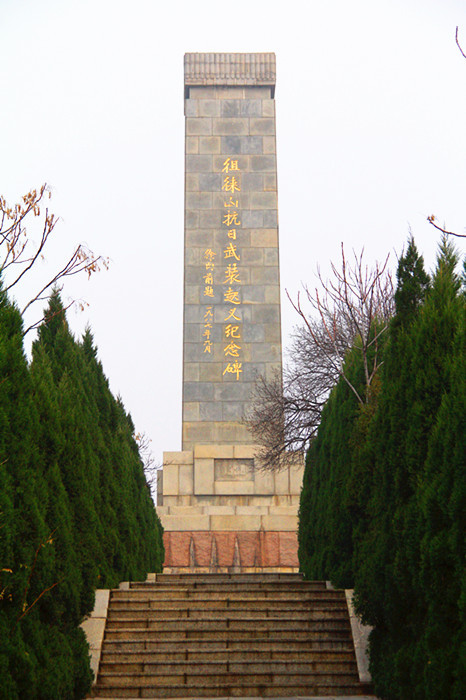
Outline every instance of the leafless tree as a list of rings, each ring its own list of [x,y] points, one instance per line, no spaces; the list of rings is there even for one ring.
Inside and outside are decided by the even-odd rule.
[[[151,439],[144,433],[135,433],[134,438],[138,446],[140,458],[143,465],[144,475],[151,494],[155,494],[157,487],[157,472],[161,469],[161,465],[155,460],[151,447]]]
[[[277,374],[270,381],[260,376],[256,380],[251,409],[245,421],[259,447],[258,460],[264,469],[280,469],[296,459],[296,452],[304,451],[319,425],[321,412],[331,390],[341,376],[362,405],[370,400],[372,383],[381,364],[380,342],[393,312],[393,285],[387,258],[382,265],[377,263],[371,268],[364,263],[363,254],[354,253],[350,265],[341,246],[341,266],[331,265],[331,278],[326,280],[318,273],[319,286],[312,290],[304,285],[305,310],[300,293],[295,301],[288,296],[293,307],[300,316],[302,323],[294,332],[283,379]],[[353,384],[345,369],[345,359],[350,348],[359,350],[364,369],[365,385],[363,393]]]
[[[316,288],[312,291],[304,285],[305,296],[312,310],[320,318],[319,333],[314,330],[315,326],[301,304],[300,293],[295,302],[288,296],[293,307],[299,315],[314,344],[320,351],[329,367],[346,381],[360,403],[368,402],[372,382],[380,365],[379,340],[386,330],[389,320],[393,314],[393,282],[388,266],[388,255],[383,264],[376,263],[371,269],[364,261],[364,250],[358,255],[353,250],[353,262],[348,264],[342,243],[341,250],[341,268],[331,263],[332,278],[324,281],[319,270],[320,291]],[[365,383],[365,391],[362,397],[347,375],[344,366],[346,354],[349,348],[354,346],[360,350],[364,369]]]
[[[441,226],[436,222],[437,220],[435,215],[431,215],[427,217],[427,221],[433,226],[440,232],[449,236],[454,236],[460,238],[466,238],[466,234],[461,234],[446,229],[445,224]],[[466,54],[463,50],[460,44],[458,35],[459,33],[459,28],[457,25],[455,33],[455,40],[458,48],[462,56],[466,59]]]
[[[0,196],[0,270],[4,291],[9,291],[21,283],[37,262],[44,258],[45,249],[56,226],[58,219],[44,206],[44,202],[52,196],[49,188],[44,184],[37,190],[33,189],[22,197],[22,201],[10,207],[4,198]],[[35,303],[49,298],[51,290],[64,278],[84,272],[89,276],[103,268],[108,268],[108,259],[101,256],[96,256],[85,246],[80,244],[73,251],[71,255],[59,269],[51,274],[21,309],[22,315]],[[33,223],[39,228],[38,240],[33,242],[25,226]],[[39,325],[44,318],[40,318],[26,329],[25,333]]]

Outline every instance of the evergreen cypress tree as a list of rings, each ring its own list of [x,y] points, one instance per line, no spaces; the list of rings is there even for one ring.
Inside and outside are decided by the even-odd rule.
[[[329,579],[336,587],[352,588],[354,584],[353,559],[353,531],[360,517],[358,489],[354,487],[357,480],[360,487],[361,473],[356,475],[353,454],[355,445],[359,443],[360,417],[368,410],[368,406],[361,406],[346,381],[342,377],[332,391],[323,411],[317,437],[313,440],[307,455],[300,502],[298,534],[300,570],[310,579]],[[360,393],[364,394],[365,383],[363,365],[360,352],[356,348],[349,352],[346,359],[345,374]]]
[[[29,368],[22,346],[22,323],[20,314],[0,289],[0,694],[0,700],[69,700],[83,697],[89,690],[91,679],[87,643],[78,623],[93,607],[95,586],[114,587],[121,579],[144,578],[149,569],[160,571],[163,559],[162,531],[145,480],[137,446],[133,437],[134,428],[121,403],[112,397],[89,332],[81,345],[71,336],[58,292],[54,292],[33,349],[33,361]]]
[[[42,505],[44,487],[40,472],[36,471],[37,423],[27,362],[23,349],[22,336],[22,320],[19,312],[0,287],[0,479],[2,488],[0,522],[0,666],[2,673],[0,696],[9,699],[33,697],[38,687],[38,661],[28,636],[28,619],[22,615],[47,584],[47,573],[43,569],[44,557],[40,545],[46,541],[46,527]],[[32,610],[28,617],[37,618],[37,610]],[[32,569],[37,552],[37,566]]]
[[[459,318],[458,280],[454,271],[456,260],[452,247],[447,241],[442,241],[432,287],[427,293],[423,304],[419,305],[426,286],[422,268],[411,259],[409,276],[399,275],[399,289],[397,293],[397,313],[391,328],[390,342],[386,352],[381,400],[369,434],[369,445],[374,457],[372,490],[369,505],[370,525],[359,548],[356,587],[359,609],[366,621],[375,626],[371,639],[371,664],[377,692],[384,697],[398,699],[449,697],[454,678],[445,667],[440,673],[445,682],[439,694],[438,683],[432,696],[424,680],[434,675],[428,668],[433,664],[426,641],[431,638],[428,619],[428,600],[423,592],[421,557],[421,543],[425,526],[421,503],[421,494],[426,482],[428,448],[445,394],[451,389],[450,368]],[[399,262],[402,274],[408,267],[404,258]],[[410,243],[408,254],[414,251]]]

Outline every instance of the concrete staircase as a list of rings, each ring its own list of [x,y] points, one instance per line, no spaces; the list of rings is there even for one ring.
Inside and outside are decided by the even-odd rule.
[[[99,698],[122,698],[328,696],[362,696],[370,690],[359,682],[347,608],[344,592],[327,589],[323,582],[304,582],[300,574],[157,574],[155,582],[131,583],[129,590],[111,591],[98,677],[92,696]]]

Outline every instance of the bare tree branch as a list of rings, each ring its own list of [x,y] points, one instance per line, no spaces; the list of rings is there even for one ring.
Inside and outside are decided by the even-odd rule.
[[[393,312],[393,282],[388,267],[388,255],[383,264],[376,263],[371,269],[363,261],[364,250],[349,263],[341,246],[341,266],[331,265],[332,277],[325,281],[319,270],[317,275],[320,285],[313,291],[303,284],[306,302],[310,307],[310,314],[303,307],[300,293],[294,301],[287,291],[290,302],[302,320],[302,325],[295,329],[289,354],[291,360],[287,365],[282,379],[279,373],[268,379],[260,376],[256,379],[251,411],[245,418],[245,422],[259,447],[258,460],[263,469],[277,470],[295,460],[296,453],[306,449],[320,422],[321,412],[331,390],[342,376],[361,405],[370,400],[373,381],[382,363],[379,346]],[[352,347],[360,352],[364,369],[365,385],[363,394],[352,382],[344,366],[348,352]]]
[[[4,291],[8,292],[21,282],[40,259],[44,259],[44,251],[58,221],[47,209],[41,214],[42,203],[46,196],[51,197],[50,191],[45,184],[38,190],[32,190],[22,197],[22,202],[10,207],[2,196],[0,199],[0,272],[4,280]],[[35,303],[49,298],[48,292],[64,278],[84,272],[89,276],[103,268],[108,269],[109,259],[101,256],[95,256],[92,251],[80,244],[61,268],[50,277],[23,307],[22,314]],[[35,218],[39,219],[41,226],[39,242],[33,242],[26,229],[26,221],[33,223]],[[43,317],[26,328],[25,334],[39,325]]]
[[[151,439],[144,433],[137,433],[133,436],[138,445],[139,453],[142,464],[146,481],[151,493],[155,493],[157,486],[157,473],[161,468],[163,466],[156,462],[150,445]]]
[[[427,217],[427,221],[439,231],[447,235],[450,235],[461,238],[466,238],[466,234],[460,234],[455,232],[449,231],[435,223],[436,219],[435,215],[431,215]]]
[[[456,43],[463,57],[466,58],[466,55],[460,45],[458,37],[458,31],[459,29],[457,25],[456,29],[455,36]]]

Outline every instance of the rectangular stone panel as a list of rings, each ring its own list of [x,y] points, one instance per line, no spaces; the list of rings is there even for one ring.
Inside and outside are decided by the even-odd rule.
[[[194,462],[194,494],[214,494],[214,460],[207,458],[196,458]]]
[[[220,459],[214,459],[214,465],[215,481],[230,481],[234,480],[239,481],[250,481],[251,479],[254,465],[254,459],[247,459],[229,458]]]

